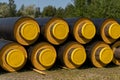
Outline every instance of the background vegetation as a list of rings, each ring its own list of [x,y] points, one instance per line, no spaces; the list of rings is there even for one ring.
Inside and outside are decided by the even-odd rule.
[[[73,17],[80,17],[97,18],[120,18],[120,0],[72,0],[72,3],[67,5],[65,8],[59,7],[60,8],[55,8],[55,7],[51,5],[44,7],[43,12],[42,10],[41,12],[39,7],[35,7],[35,5],[31,5],[27,6],[22,5],[20,9],[18,11],[16,8],[16,3],[15,5],[14,0],[9,0],[9,1],[8,5],[7,3],[0,3],[0,17],[11,17],[20,16],[24,16],[28,15],[26,16],[37,17],[55,17],[53,16],[60,17],[68,18]]]

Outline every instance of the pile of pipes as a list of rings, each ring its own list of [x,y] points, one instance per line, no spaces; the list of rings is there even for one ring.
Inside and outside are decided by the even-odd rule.
[[[34,19],[30,17],[11,17],[9,18],[0,18],[0,66],[5,70],[9,72],[12,72],[17,71],[21,69],[25,66],[26,62],[28,62],[35,68],[39,70],[46,70],[52,68],[54,64],[58,61],[61,66],[64,66],[71,69],[78,68],[85,63],[86,60],[90,61],[93,66],[98,67],[103,67],[107,65],[112,62],[116,65],[120,65],[120,40],[119,42],[120,34],[120,24],[119,26],[120,20],[118,19],[98,19],[78,18],[67,18],[63,19],[54,17],[50,18],[36,18]]]

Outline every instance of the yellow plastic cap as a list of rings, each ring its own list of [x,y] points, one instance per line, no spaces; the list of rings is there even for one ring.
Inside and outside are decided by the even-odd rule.
[[[53,35],[56,39],[61,40],[65,39],[68,35],[69,31],[69,27],[68,26],[65,22],[61,21],[57,22],[57,23],[53,25],[52,32]]]
[[[32,20],[31,22],[27,23],[29,22],[23,24],[21,27],[20,32],[21,36],[26,40],[30,40],[28,41],[33,40],[38,36],[39,32],[39,26],[34,23],[34,21],[32,24]]]
[[[107,64],[111,62],[113,58],[113,53],[111,49],[107,47],[103,47],[105,48],[102,48],[99,54],[99,58],[102,63]]]
[[[49,49],[46,49],[42,50],[39,54],[39,62],[44,66],[48,67],[53,65],[56,59],[56,54],[53,50]]]
[[[116,23],[114,23],[110,25],[108,32],[109,36],[114,39],[118,39],[120,36],[120,25]]]
[[[81,32],[83,37],[87,39],[91,39],[95,36],[96,32],[96,29],[94,25],[90,23],[85,23],[82,27],[82,28]]]
[[[13,49],[9,51],[6,56],[6,61],[8,65],[14,68],[15,68],[19,67],[23,65],[25,61],[25,57],[23,52],[18,49]]]
[[[70,58],[71,56],[71,60],[74,64],[79,65],[83,64],[85,62],[86,58],[86,53],[84,49],[80,48],[75,48],[72,52]]]

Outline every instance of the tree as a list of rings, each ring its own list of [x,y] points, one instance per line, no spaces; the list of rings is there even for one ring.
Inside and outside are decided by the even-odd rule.
[[[42,14],[42,17],[51,17],[55,16],[56,12],[56,8],[52,6],[46,6],[48,7],[44,7]]]
[[[9,7],[7,3],[0,3],[0,17],[8,17],[9,15]]]
[[[105,14],[104,15],[108,18],[120,18],[120,0],[109,0],[109,2],[105,1],[107,2],[105,6],[106,7],[105,10]]]
[[[56,11],[56,12],[55,16],[58,17],[64,18],[65,14],[64,15],[65,12],[63,8],[59,7]]]
[[[24,3],[19,10],[18,9],[17,16],[23,16],[25,14],[24,11],[25,8]]]
[[[35,12],[36,10],[35,5],[31,5],[27,6],[22,5],[20,9],[18,11],[17,16],[29,16],[34,18],[35,16]]]
[[[40,7],[37,7],[35,13],[35,17],[40,17],[41,15],[40,11]]]
[[[85,16],[93,18],[120,18],[120,13],[119,15],[120,11],[120,7],[119,3],[120,5],[120,0],[108,0],[110,1],[104,0],[91,0],[91,2],[88,8],[87,7],[87,11],[85,15]]]
[[[87,0],[73,0],[73,2],[75,9],[75,16],[79,16],[77,17],[82,16],[84,16],[84,12],[86,9],[86,4],[87,6],[86,1]]]
[[[65,9],[65,16],[68,17],[86,17],[87,9],[89,6],[91,2],[91,0],[73,0],[73,3],[72,4],[68,4]]]
[[[75,17],[76,16],[75,13],[76,10],[74,5],[70,4],[68,4],[65,9],[65,17],[70,18],[71,17]]]
[[[9,13],[11,17],[17,16],[16,15],[16,4],[14,4],[14,0],[9,0],[9,12],[11,13]]]
[[[93,18],[103,18],[104,12],[104,5],[105,7],[103,0],[91,0],[91,2],[85,6],[83,7],[85,8],[84,12],[83,16],[84,14],[84,17]]]

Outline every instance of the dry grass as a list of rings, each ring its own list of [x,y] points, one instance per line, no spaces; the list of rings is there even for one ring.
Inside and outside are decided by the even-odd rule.
[[[112,67],[102,68],[86,67],[83,68],[70,70],[71,69],[61,69],[59,68],[55,69],[57,68],[47,71],[44,72],[47,74],[43,75],[38,73],[27,69],[22,70],[21,72],[15,73],[11,73],[1,72],[0,79],[1,80],[120,80],[120,68],[119,66],[117,67]]]

